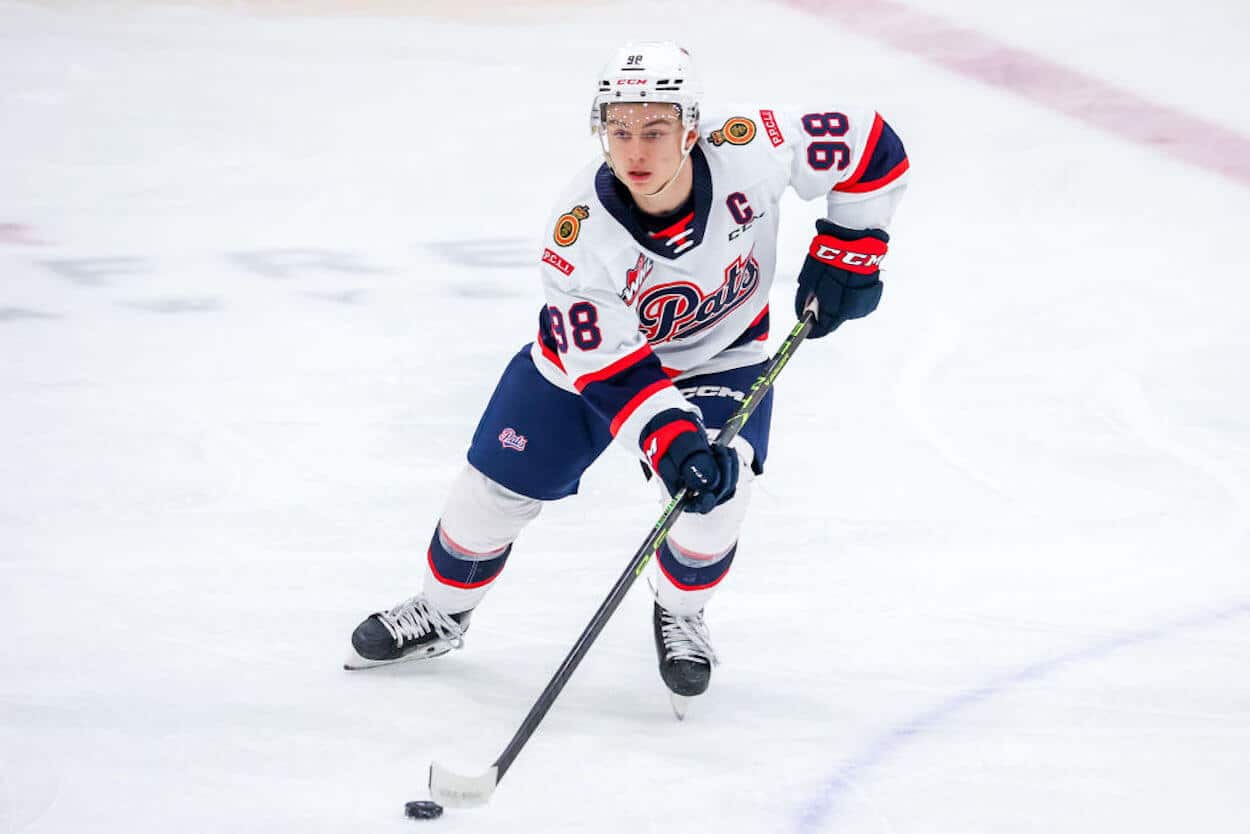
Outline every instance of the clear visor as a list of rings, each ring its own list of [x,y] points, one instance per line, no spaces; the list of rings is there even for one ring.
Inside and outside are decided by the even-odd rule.
[[[665,126],[688,130],[694,127],[698,111],[675,95],[657,93],[642,99],[621,99],[618,94],[601,94],[596,96],[592,110],[591,121],[592,131],[602,135],[611,127],[631,132],[638,132],[649,126]]]

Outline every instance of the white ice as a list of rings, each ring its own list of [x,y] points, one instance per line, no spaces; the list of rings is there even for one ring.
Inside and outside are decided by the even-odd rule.
[[[871,832],[877,834],[1250,832],[1250,384],[1246,236],[1250,188],[965,78],[790,6],[743,2],[434,4],[435,17],[404,11],[398,0],[293,14],[288,4],[0,1],[0,832],[400,832],[425,824],[446,832]],[[495,758],[658,513],[653,496],[624,452],[605,454],[577,497],[549,507],[525,535],[459,653],[428,664],[349,675],[338,666],[358,618],[415,592],[429,534],[478,414],[508,356],[533,335],[539,295],[534,252],[557,190],[596,150],[585,129],[590,82],[606,50],[631,37],[674,37],[690,44],[721,98],[823,107],[848,98],[877,106],[902,134],[913,161],[913,184],[896,222],[881,311],[801,350],[780,381],[771,455],[732,573],[707,613],[723,664],[684,724],[674,721],[654,667],[646,589],[635,589],[486,808],[419,824],[402,819],[403,801],[422,797],[429,760],[477,773]],[[1091,0],[1030,4],[915,0],[914,4],[1173,108],[1250,135],[1250,17],[1243,3]],[[821,205],[787,203],[773,337],[784,334],[794,274]]]

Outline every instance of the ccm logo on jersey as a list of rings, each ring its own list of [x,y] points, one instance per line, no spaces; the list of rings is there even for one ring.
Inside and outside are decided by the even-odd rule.
[[[696,397],[725,397],[733,399],[740,402],[744,399],[744,393],[724,386],[705,385],[695,387],[679,389],[679,392],[688,399]]]
[[[809,253],[813,258],[838,268],[864,275],[870,275],[878,271],[887,249],[887,243],[872,236],[849,242],[825,235],[817,235],[810,246]]]
[[[771,143],[775,147],[779,146],[784,143],[784,138],[780,130],[773,110],[760,110],[761,122]]]
[[[548,248],[545,248],[542,258],[542,262],[551,265],[566,276],[571,275],[575,269],[573,265]]]

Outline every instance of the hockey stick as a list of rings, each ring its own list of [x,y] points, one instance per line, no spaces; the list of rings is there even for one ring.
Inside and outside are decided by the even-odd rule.
[[[458,775],[435,762],[430,765],[428,785],[432,799],[441,805],[453,807],[476,807],[486,804],[505,775],[613,614],[678,519],[686,504],[686,490],[682,489],[671,499],[646,540],[639,548],[523,721],[509,743],[490,768],[475,778]],[[738,434],[772,386],[778,375],[810,332],[816,317],[814,298],[749,392],[742,403],[721,429],[715,442],[727,446]]]

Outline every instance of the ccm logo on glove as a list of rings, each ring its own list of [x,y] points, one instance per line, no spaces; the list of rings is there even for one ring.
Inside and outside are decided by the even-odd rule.
[[[814,296],[818,302],[818,314],[808,338],[820,338],[834,330],[847,320],[864,317],[875,310],[881,298],[880,265],[888,248],[889,234],[877,229],[854,230],[839,226],[826,219],[819,219],[816,224],[817,231],[799,275],[795,303],[796,316],[802,318],[809,299]]]
[[[867,237],[851,241],[843,240],[827,235],[820,234],[814,238],[808,253],[816,259],[832,266],[865,275],[869,275],[878,271],[889,245],[884,241],[874,237]]]

